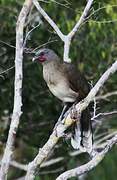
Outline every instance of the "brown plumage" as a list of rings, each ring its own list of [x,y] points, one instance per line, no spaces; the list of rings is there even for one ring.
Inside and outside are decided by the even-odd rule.
[[[72,64],[71,63],[61,62],[59,58],[54,51],[53,51],[49,49],[43,49],[39,50],[34,58],[34,60],[38,60],[37,61],[42,63],[43,67],[43,75],[45,82],[46,80],[47,85],[52,93],[59,99],[65,103],[72,104],[75,102],[79,102],[81,100],[86,97],[90,89],[87,81],[77,68]],[[76,123],[73,137],[71,141],[73,147],[76,149],[80,148],[81,150],[85,150],[89,152],[91,152],[92,148],[92,136],[91,123],[90,118],[91,120],[89,109],[87,108],[82,114],[80,123]]]

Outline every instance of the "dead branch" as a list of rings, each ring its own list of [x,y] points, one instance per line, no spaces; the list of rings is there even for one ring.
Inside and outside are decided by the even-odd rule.
[[[40,22],[39,21],[38,25],[34,26],[30,31],[28,31],[24,40],[23,47],[24,49],[26,47],[26,43],[29,37],[32,32],[33,31],[38,27],[40,26]]]
[[[96,99],[97,100],[102,100],[100,99],[104,100],[108,100],[108,98],[112,96],[117,95],[117,91],[112,91],[114,92],[110,92],[104,95],[97,96]]]
[[[4,74],[8,72],[14,68],[16,66],[11,66],[11,67],[1,72],[0,73],[0,77],[3,73]]]
[[[40,5],[38,1],[37,0],[33,0],[33,2],[35,6],[37,9],[46,20],[52,27],[60,38],[64,43],[64,61],[67,62],[71,62],[71,59],[69,57],[69,52],[70,48],[71,40],[81,25],[85,20],[86,17],[90,9],[93,2],[93,0],[88,0],[85,8],[79,20],[76,24],[71,31],[71,32],[68,33],[68,35],[64,35],[61,31],[56,24],[49,16]]]
[[[83,108],[87,108],[85,107],[88,106],[92,99],[94,99],[97,93],[102,86],[103,88],[104,83],[106,82],[110,75],[116,72],[117,70],[117,61],[114,62],[116,63],[113,63],[111,67],[103,74],[94,87],[95,88],[92,88],[90,92],[86,98],[82,101],[77,104],[76,107],[77,111],[81,110],[79,109],[84,110]],[[80,103],[82,106],[82,108],[80,108]],[[84,100],[84,104],[83,102]]]
[[[11,160],[10,165],[21,170],[26,171],[27,171],[27,164],[23,164],[16,161],[12,161]]]
[[[115,111],[108,112],[100,113],[91,118],[91,120],[97,119],[101,117],[113,115],[116,115],[117,113],[116,109]]]
[[[22,72],[22,68],[23,50],[23,30],[25,22],[25,20],[32,4],[32,0],[26,0],[20,13],[18,18],[16,30],[16,46],[15,63],[15,73],[14,94],[14,105],[12,119],[9,132],[7,141],[6,146],[1,164],[0,175],[0,180],[2,180],[7,179],[7,175],[9,167],[13,152],[14,144],[15,139],[19,123],[20,117],[22,113],[21,109],[22,103],[22,80],[23,76]]]
[[[96,135],[96,137],[94,137],[95,141],[94,146],[94,150],[98,151],[96,150],[99,149],[104,149],[108,143],[107,140],[108,140],[113,137],[117,134],[117,131],[111,133],[107,135],[106,136],[103,132],[101,135]],[[58,158],[54,158],[46,161],[41,164],[40,167],[41,168],[47,167],[60,162],[63,161],[64,161],[65,158],[63,157],[56,157]],[[27,171],[28,167],[28,165],[27,164],[23,164],[13,160],[13,161],[10,162],[10,166],[12,166],[21,170],[26,171]],[[78,151],[69,152],[69,155],[70,157],[77,156],[83,153],[84,152],[79,151],[81,150],[76,150]]]
[[[75,177],[79,176],[91,170],[99,164],[103,159],[108,152],[113,146],[113,145],[117,143],[117,133],[110,141],[109,139],[107,146],[103,149],[105,150],[103,150],[99,153],[97,153],[97,155],[93,157],[93,159],[86,164],[85,164],[81,166],[67,171],[60,175],[56,180],[67,180],[68,178]]]

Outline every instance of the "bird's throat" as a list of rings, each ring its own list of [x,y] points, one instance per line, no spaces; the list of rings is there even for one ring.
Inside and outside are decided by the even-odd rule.
[[[57,82],[59,77],[58,76],[60,73],[60,69],[61,65],[60,62],[52,61],[48,62],[46,64],[46,61],[43,65],[43,75],[44,79],[48,85],[49,84],[52,83],[52,84],[56,84],[56,82]]]

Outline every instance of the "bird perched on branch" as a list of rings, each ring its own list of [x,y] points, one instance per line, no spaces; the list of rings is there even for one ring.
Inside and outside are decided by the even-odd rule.
[[[43,65],[43,77],[47,84],[47,85],[52,93],[65,104],[66,104],[62,114],[63,115],[68,108],[69,107],[76,102],[78,102],[87,96],[88,93],[90,89],[87,81],[84,77],[80,72],[73,64],[60,61],[60,59],[56,53],[52,50],[44,48],[38,51],[33,59],[33,61],[37,61]],[[80,149],[84,151],[91,152],[92,150],[92,137],[91,118],[90,113],[88,107],[87,109],[83,111],[81,117],[80,122],[76,122],[72,139],[71,137],[71,142],[72,146],[76,149]]]

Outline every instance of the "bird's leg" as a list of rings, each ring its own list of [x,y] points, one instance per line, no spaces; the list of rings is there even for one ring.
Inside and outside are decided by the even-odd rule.
[[[64,121],[64,116],[69,108],[70,108],[71,105],[69,103],[65,103],[62,111],[56,124],[55,125],[54,129],[56,132],[57,137],[59,133],[58,131],[57,133],[57,126],[62,123],[63,125]],[[63,136],[68,136],[65,134],[63,134]]]
[[[64,104],[63,110],[62,111],[57,122],[56,126],[60,123],[62,123],[62,121],[66,112],[68,108],[68,104]]]
[[[58,123],[62,122],[62,120],[68,108],[68,104],[64,104],[63,110],[62,111],[58,120]]]
[[[55,125],[55,130],[57,126],[61,123],[64,123],[62,121],[64,118],[65,113],[66,113],[69,108],[69,104],[67,103],[65,103],[62,111],[56,124]]]

